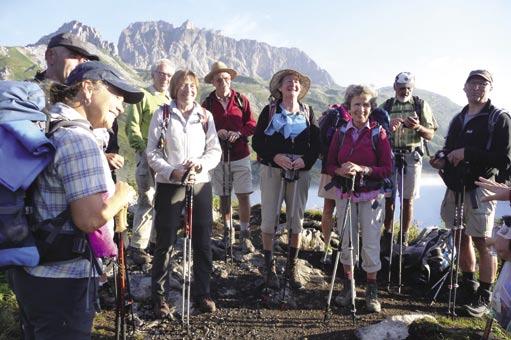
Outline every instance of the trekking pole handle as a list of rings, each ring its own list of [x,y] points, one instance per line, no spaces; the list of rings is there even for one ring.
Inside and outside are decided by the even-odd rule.
[[[115,233],[120,233],[124,232],[127,228],[128,222],[127,223],[127,218],[128,206],[127,205],[122,207],[119,211],[114,217]]]

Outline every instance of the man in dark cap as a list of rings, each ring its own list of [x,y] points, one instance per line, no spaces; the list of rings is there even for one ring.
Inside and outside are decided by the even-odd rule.
[[[486,202],[481,199],[490,193],[487,189],[477,187],[475,181],[480,177],[501,182],[505,180],[511,165],[511,149],[510,145],[511,127],[511,119],[508,113],[495,107],[488,98],[493,87],[493,76],[486,70],[473,70],[469,75],[464,86],[468,104],[453,119],[450,124],[444,147],[429,163],[439,170],[447,188],[441,207],[441,216],[447,227],[462,226],[459,264],[462,276],[459,294],[461,302],[467,304],[463,306],[463,311],[470,316],[481,317],[487,312],[491,296],[491,287],[495,279],[496,271],[496,256],[489,251],[485,241],[492,235],[496,205],[495,201]],[[474,245],[479,254],[479,282],[475,280],[476,262]],[[463,220],[459,221],[460,213],[456,214],[456,208],[460,206],[463,201],[462,214]]]
[[[47,70],[36,73],[35,80],[41,82],[45,80],[49,80],[63,83],[72,70],[78,65],[89,60],[99,60],[96,48],[91,44],[82,40],[77,36],[71,33],[61,33],[52,37],[49,42],[45,54],[45,58],[47,65]]]

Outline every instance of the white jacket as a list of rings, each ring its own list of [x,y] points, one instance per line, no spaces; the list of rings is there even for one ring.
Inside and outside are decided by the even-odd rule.
[[[158,148],[163,118],[163,111],[160,107],[153,115],[150,123],[148,135],[147,154],[148,163],[156,173],[156,182],[161,183],[165,183],[182,184],[178,181],[170,180],[170,176],[175,169],[180,169],[187,160],[192,160],[199,163],[202,167],[202,171],[196,175],[196,183],[202,183],[210,181],[209,171],[215,168],[220,161],[222,153],[215,126],[212,114],[197,103],[194,103],[194,107],[187,121],[185,120],[181,112],[176,106],[175,100],[170,102],[170,117],[165,137],[165,148],[166,158],[161,150]],[[204,115],[207,115],[207,130],[205,134],[203,123],[205,119]]]

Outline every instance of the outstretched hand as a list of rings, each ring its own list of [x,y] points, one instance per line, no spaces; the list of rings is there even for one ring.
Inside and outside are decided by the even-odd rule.
[[[484,189],[486,189],[494,193],[493,195],[489,195],[482,197],[481,201],[485,202],[493,200],[497,200],[504,201],[509,200],[510,196],[510,192],[511,188],[505,184],[496,182],[492,180],[486,179],[482,177],[479,177],[479,181],[476,181],[475,184]]]

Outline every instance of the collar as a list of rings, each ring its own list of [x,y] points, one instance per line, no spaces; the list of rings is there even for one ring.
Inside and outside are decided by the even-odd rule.
[[[156,90],[153,84],[146,89],[146,90],[153,95],[160,94],[164,94],[167,99],[170,99],[170,94],[168,89],[166,92],[161,92]]]
[[[481,110],[480,112],[473,116],[474,117],[481,115],[489,114],[492,110],[492,106],[491,101],[489,98],[485,105]],[[467,113],[469,108],[468,104],[462,109],[461,114],[462,115],[460,116],[465,117]]]
[[[64,118],[68,120],[86,120],[86,118],[77,111],[69,106],[61,102],[59,102],[55,104],[50,108],[49,112],[51,119],[60,119]]]
[[[370,120],[368,119],[364,126],[360,129],[357,128],[353,125],[352,120],[349,120],[346,127],[346,131],[348,131],[350,129],[354,129],[360,131],[366,128],[370,129]]]
[[[213,93],[216,98],[219,102],[228,102],[232,96],[233,92],[233,91],[231,88],[230,91],[228,95],[224,97],[219,97],[216,93],[216,91],[213,91]]]

